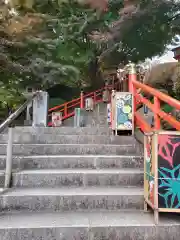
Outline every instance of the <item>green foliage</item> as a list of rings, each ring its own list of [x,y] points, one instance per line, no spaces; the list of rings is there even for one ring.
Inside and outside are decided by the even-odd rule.
[[[132,9],[123,7],[123,0],[109,0],[109,11],[105,13],[99,11],[95,11],[81,1],[66,0],[44,1],[38,0],[25,5],[26,7],[21,6],[21,9],[17,9],[19,16],[13,16],[7,12],[5,17],[0,20],[0,75],[2,83],[6,86],[7,91],[12,91],[14,98],[20,92],[28,86],[33,86],[38,88],[45,89],[60,83],[69,86],[73,86],[80,87],[85,84],[95,85],[101,78],[99,69],[104,65],[109,68],[110,66],[116,67],[121,62],[127,63],[128,60],[138,62],[162,53],[168,44],[172,43],[177,45],[179,40],[174,37],[179,33],[180,19],[179,14],[180,4],[178,1],[170,0],[162,0],[156,1],[150,0],[142,1],[138,0],[132,2]],[[24,24],[22,29],[12,34],[7,27],[7,23],[17,21]],[[105,40],[99,42],[95,36],[98,31],[99,37],[105,36]]]
[[[24,99],[24,98],[21,92],[20,92],[14,87],[13,89],[12,84],[13,86],[12,82],[9,82],[9,87],[7,83],[5,86],[5,84],[1,82],[0,85],[0,120],[6,118],[9,114],[11,112],[15,110],[19,105],[23,103]]]
[[[52,108],[58,105],[60,105],[64,103],[64,100],[60,98],[50,98],[49,103],[49,108]]]
[[[143,61],[147,58],[150,58],[156,55],[161,55],[165,50],[168,44],[172,43],[176,45],[180,43],[179,39],[176,38],[176,35],[179,34],[179,25],[180,17],[179,12],[180,6],[180,2],[169,1],[165,0],[155,1],[148,0],[146,1],[137,1],[140,5],[139,9],[134,14],[130,14],[130,17],[123,21],[123,17],[119,22],[116,28],[110,29],[113,37],[113,46],[117,45],[116,49],[110,45],[108,54],[111,55],[109,59],[113,58],[115,63],[114,55],[121,59],[124,57],[125,61],[130,60],[134,62]]]

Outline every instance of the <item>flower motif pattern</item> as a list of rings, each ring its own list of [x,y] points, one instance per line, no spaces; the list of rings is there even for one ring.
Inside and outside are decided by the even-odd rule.
[[[132,94],[128,93],[125,95],[126,94],[122,94],[120,97],[119,95],[116,102],[117,116],[117,129],[120,130],[131,130],[132,128],[132,117],[133,119],[132,110]]]
[[[176,135],[160,134],[158,137],[158,191],[159,197],[158,203],[159,201],[159,207],[161,208],[180,209],[180,136]]]
[[[117,107],[120,108],[124,107],[124,101],[120,100],[117,102]]]
[[[131,100],[131,98],[132,98],[130,94],[128,94],[124,96],[124,100],[127,101],[127,100]]]
[[[124,126],[128,129],[132,129],[132,123],[129,121],[128,121],[124,123]]]

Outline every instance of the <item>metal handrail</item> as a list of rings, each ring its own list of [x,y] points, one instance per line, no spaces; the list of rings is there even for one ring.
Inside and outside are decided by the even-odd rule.
[[[12,174],[12,168],[13,162],[12,164],[13,150],[13,128],[9,128],[8,131],[8,138],[6,154],[6,161],[5,176],[4,189],[6,189],[10,187],[11,178]],[[29,98],[13,113],[0,125],[0,132],[1,132],[13,122],[27,107],[32,101],[34,98],[38,96],[39,91],[35,93]]]
[[[39,92],[35,92],[37,93],[34,93],[32,97],[28,98],[24,103],[25,104],[23,104],[13,113],[0,125],[0,132],[1,132],[13,122],[24,110],[33,99],[37,96]]]

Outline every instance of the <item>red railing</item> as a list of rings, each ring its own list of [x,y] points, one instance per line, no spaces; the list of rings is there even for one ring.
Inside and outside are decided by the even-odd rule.
[[[83,109],[85,104],[85,100],[90,97],[93,99],[94,104],[96,104],[103,101],[103,91],[106,89],[112,89],[112,85],[109,85],[102,88],[92,92],[85,94],[82,92],[81,91],[80,97],[70,101],[54,107],[48,110],[48,116],[50,120],[48,124],[48,126],[52,126],[52,117],[51,119],[52,112],[62,112],[62,120],[68,119],[69,118],[73,116],[74,116],[74,109],[79,107],[82,109]]]
[[[176,110],[180,110],[180,101],[177,100],[157,90],[142,83],[137,80],[137,75],[135,70],[136,69],[132,67],[129,73],[128,86],[130,92],[132,92],[134,99],[134,112],[135,126],[139,127],[143,132],[151,132],[154,130],[160,130],[161,126],[161,119],[167,121],[171,126],[177,130],[180,130],[180,123],[172,116],[164,112],[161,108],[160,103],[164,102],[175,108]],[[62,120],[64,120],[74,116],[74,109],[78,107],[83,109],[85,104],[85,99],[89,97],[93,98],[94,104],[96,104],[103,101],[103,92],[105,88],[112,89],[118,87],[119,81],[114,86],[110,85],[89,93],[85,94],[82,91],[79,98],[73,100],[60,105],[49,109],[49,116],[51,120],[48,125],[52,126],[51,118],[52,112],[62,112]],[[152,128],[145,120],[141,114],[136,111],[138,102],[145,105],[154,113],[154,127]],[[152,103],[145,97],[144,97],[139,93],[139,89],[144,93],[152,95],[154,99],[154,103]]]
[[[160,120],[162,119],[169,123],[173,128],[179,131],[180,129],[180,122],[178,121],[172,116],[166,113],[161,109],[160,104],[162,102],[166,103],[173,107],[177,110],[180,110],[180,101],[177,100],[155,89],[137,81],[136,73],[137,72],[133,71],[129,74],[129,91],[133,93],[134,99],[134,107],[135,125],[139,127],[144,132],[150,132],[154,130],[160,130],[161,126],[161,122]],[[141,103],[147,106],[154,114],[154,127],[152,128],[144,119],[142,115],[141,115],[136,111],[137,107],[137,103]],[[152,95],[154,99],[154,103],[152,103],[146,98],[141,95],[142,94],[137,92],[138,88],[139,89],[144,93]]]

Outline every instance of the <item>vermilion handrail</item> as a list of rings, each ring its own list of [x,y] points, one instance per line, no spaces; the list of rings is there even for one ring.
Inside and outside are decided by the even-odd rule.
[[[137,81],[137,76],[135,70],[131,64],[131,71],[129,75],[129,91],[132,92],[133,96],[134,96],[135,122],[141,129],[141,130],[145,132],[149,132],[155,130],[159,130],[160,128],[160,118],[165,120],[166,121],[173,127],[178,130],[180,130],[180,122],[179,122],[173,117],[163,111],[160,107],[160,101],[162,101],[168,104],[178,110],[180,110],[180,101],[177,100],[155,89]],[[137,102],[139,102],[145,104],[154,114],[154,129],[151,128],[151,127],[143,118],[137,111],[136,113],[136,106]],[[151,103],[148,99],[144,97],[139,93],[137,93],[137,89],[142,89],[140,90],[151,95],[154,97],[154,104]]]
[[[160,105],[160,100],[170,105],[180,111],[180,101],[177,100],[157,90],[138,81],[137,80],[137,76],[135,71],[131,71],[129,75],[129,91],[133,93],[134,99],[134,107],[135,111],[134,113],[135,119],[135,123],[145,132],[149,132],[155,130],[160,130],[160,118],[166,121],[176,129],[180,131],[180,123],[173,117],[161,110]],[[113,87],[111,84],[102,88],[92,92],[85,94],[81,93],[80,98],[77,98],[70,101],[49,109],[49,116],[51,116],[51,113],[54,111],[62,112],[63,114],[62,119],[64,120],[70,117],[74,116],[74,108],[80,105],[80,108],[84,108],[84,100],[88,97],[92,97],[95,103],[102,102],[102,94],[105,89],[112,89]],[[154,128],[152,129],[151,127],[136,110],[137,103],[142,103],[146,105],[154,114]],[[154,97],[154,105],[148,99],[144,97],[139,93],[137,93],[137,89],[141,89],[141,91],[150,94]],[[49,126],[52,126],[52,123],[49,123]]]
[[[137,88],[140,88],[145,92],[155,96],[162,101],[167,103],[173,107],[174,107],[179,110],[180,110],[180,101],[177,100],[157,90],[151,87],[149,87],[149,86],[139,82],[135,80],[132,80],[132,84]]]
[[[145,132],[151,132],[152,130],[152,129],[148,123],[146,123],[146,122],[138,112],[135,112],[134,116],[135,118],[135,122],[136,120],[137,125],[139,125],[142,131]]]
[[[69,106],[68,105],[68,109],[72,108],[79,105],[79,102],[73,104]]]
[[[108,85],[95,91],[85,94],[84,95],[81,91],[80,98],[77,98],[70,101],[54,107],[48,110],[49,114],[48,115],[50,118],[53,111],[61,112],[63,113],[62,120],[64,120],[70,117],[74,116],[74,108],[78,106],[81,108],[84,108],[84,102],[87,97],[92,97],[94,101],[94,103],[97,103],[102,102],[102,97],[100,97],[105,89],[112,89],[112,85]],[[49,122],[48,126],[52,126],[52,122]]]
[[[163,119],[167,120],[170,124],[179,130],[180,130],[180,122],[178,122],[175,118],[171,117],[171,116],[160,109],[156,109],[154,106],[154,104],[153,104],[148,100],[138,94],[136,94],[136,99],[137,97],[140,101],[141,102],[147,106],[148,106],[149,109],[151,109],[151,111],[158,115]]]
[[[51,111],[59,110],[57,109],[64,107],[67,103],[67,105],[74,102],[79,101],[80,101],[80,98],[75,98],[77,99],[74,99],[65,103],[62,104],[49,109],[48,112],[53,112]],[[104,87],[92,92],[85,94],[84,93],[84,98],[86,98],[94,95],[95,92],[97,94],[99,92],[103,93],[101,92],[106,88],[107,88],[111,89],[112,87],[112,85],[107,85],[109,86]]]
[[[51,112],[59,109],[60,108],[64,107],[67,103],[68,104],[78,101],[80,101],[80,98],[75,98],[77,99],[74,99],[68,102],[62,104],[49,109],[48,112]]]
[[[49,109],[48,112],[51,112],[59,109],[60,108],[64,107],[67,103],[68,106],[68,104],[73,103],[77,101],[77,102],[80,101],[81,98],[78,98],[74,99],[65,103],[62,104]],[[94,93],[104,90],[104,88],[102,88],[96,91],[92,92],[89,93],[84,95],[84,99],[85,98],[92,96]]]

